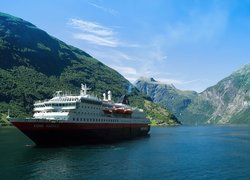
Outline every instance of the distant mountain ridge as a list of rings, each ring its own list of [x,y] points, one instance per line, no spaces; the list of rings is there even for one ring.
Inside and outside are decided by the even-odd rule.
[[[44,31],[38,28],[34,25],[22,19],[4,13],[0,13],[0,121],[9,109],[11,110],[11,115],[24,117],[32,114],[33,101],[51,98],[56,90],[70,91],[78,94],[81,83],[85,83],[92,89],[90,90],[100,98],[104,91],[111,90],[114,100],[118,100],[122,95],[127,93],[129,89],[133,88],[129,95],[131,104],[145,109],[150,114],[156,118],[158,117],[157,122],[163,121],[167,123],[176,122],[171,113],[165,109],[161,109],[169,116],[163,117],[159,117],[156,112],[151,112],[150,107],[154,105],[150,98],[141,93],[126,79],[120,74],[89,55],[89,54],[79,49],[69,45],[51,36]],[[150,105],[144,106],[148,101]]]
[[[152,78],[139,78],[135,84],[138,89],[142,92],[150,96],[154,102],[160,104],[165,107],[171,110],[183,123],[192,124],[197,123],[206,124],[217,123],[221,124],[232,123],[250,123],[250,64],[248,64],[243,67],[229,76],[219,82],[214,86],[208,88],[204,91],[202,93],[198,93],[194,91],[183,91],[179,90],[172,85],[169,85],[158,82]]]

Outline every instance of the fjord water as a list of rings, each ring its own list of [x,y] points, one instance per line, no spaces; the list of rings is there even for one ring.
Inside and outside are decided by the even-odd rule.
[[[189,127],[181,126],[179,127],[166,128],[154,127],[152,128],[150,137],[127,141],[114,144],[84,146],[55,148],[40,148],[35,146],[32,142],[16,129],[12,127],[10,128],[0,127],[0,175],[1,179],[182,179],[186,178],[199,179],[250,179],[250,126],[211,126]]]

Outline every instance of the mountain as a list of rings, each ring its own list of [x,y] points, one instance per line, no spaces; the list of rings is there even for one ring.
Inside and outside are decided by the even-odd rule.
[[[136,87],[142,92],[150,96],[154,102],[160,104],[165,107],[171,110],[175,114],[178,119],[184,123],[189,124],[194,124],[198,123],[203,124],[217,123],[221,124],[230,123],[250,123],[250,91],[249,93],[250,85],[250,64],[245,66],[219,82],[214,86],[208,88],[204,91],[202,93],[198,93],[194,91],[183,91],[179,90],[172,85],[164,84],[155,80],[152,78],[142,78],[138,79],[136,83]]]
[[[32,24],[19,18],[14,17],[6,14],[1,13],[0,16],[0,74],[0,91],[1,111],[5,110],[10,102],[12,106],[16,106],[17,112],[12,112],[16,115],[24,112],[30,112],[33,100],[41,99],[51,97],[56,89],[67,90],[74,92],[78,91],[81,82],[83,82],[91,86],[92,89],[98,96],[105,87],[112,87],[114,97],[118,97],[125,93],[130,85],[129,81],[124,78],[118,73],[79,49],[68,45],[61,41],[49,35]]]
[[[248,64],[243,67],[230,75],[216,84],[216,85],[209,88],[200,94],[204,99],[210,102],[215,108],[209,120],[209,121],[213,121],[221,123],[250,123],[250,64]]]
[[[208,107],[203,107],[207,104],[199,95],[199,94],[193,91],[183,91],[179,90],[172,85],[165,84],[157,81],[152,78],[139,78],[141,79],[137,80],[135,84],[138,89],[145,94],[151,97],[153,101],[154,102],[161,105],[161,106],[166,107],[182,122],[188,124],[192,124],[196,122],[197,121],[204,123],[205,123],[208,118],[210,114],[204,111]],[[199,108],[193,108],[192,103],[197,102],[195,104],[200,105]]]
[[[36,100],[52,98],[54,92],[58,90],[69,91],[72,93],[78,93],[81,83],[85,83],[90,86],[93,93],[100,97],[104,91],[111,90],[114,100],[118,100],[122,95],[127,93],[131,88],[130,96],[132,105],[134,105],[145,109],[145,103],[152,100],[138,91],[132,84],[116,71],[110,68],[83,51],[67,44],[51,36],[44,31],[38,28],[34,25],[22,19],[4,13],[0,13],[0,117],[4,117],[9,108],[12,116],[24,117],[32,114],[33,102]],[[172,120],[165,117],[165,121]]]

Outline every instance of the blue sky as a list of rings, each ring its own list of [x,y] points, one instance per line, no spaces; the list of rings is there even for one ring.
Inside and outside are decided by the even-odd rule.
[[[218,81],[227,76],[237,69],[250,62],[250,1],[238,0],[118,0],[55,0],[51,1],[47,0],[40,1],[26,0],[14,0],[8,1],[4,0],[0,0],[0,11],[16,16],[31,22],[38,27],[46,31],[53,36],[69,44],[77,47],[85,51],[105,64],[115,69],[132,82],[141,76],[152,77],[164,83],[172,83],[178,88],[184,90],[195,90],[200,92],[210,86],[215,85]]]

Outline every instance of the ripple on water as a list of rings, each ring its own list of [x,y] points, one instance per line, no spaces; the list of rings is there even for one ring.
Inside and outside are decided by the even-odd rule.
[[[27,139],[20,135],[20,133],[12,130],[7,133],[2,133],[0,139],[5,140],[0,142],[0,153],[5,155],[1,157],[1,161],[5,166],[0,169],[1,173],[1,179],[17,179],[21,177],[23,179],[118,179],[237,179],[239,178],[246,179],[250,177],[250,158],[249,154],[250,150],[250,127],[183,127],[165,128],[152,128],[150,137],[129,141],[114,144],[55,148],[39,148],[35,146]]]

